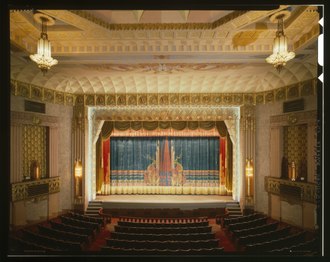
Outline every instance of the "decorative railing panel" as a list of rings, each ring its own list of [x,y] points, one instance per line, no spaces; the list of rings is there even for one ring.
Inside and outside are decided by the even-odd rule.
[[[11,198],[12,202],[26,200],[31,198],[43,196],[49,194],[60,192],[60,179],[58,175],[57,177],[47,178],[38,180],[26,181],[11,184]]]
[[[286,197],[289,195],[293,195],[297,198],[300,191],[300,200],[303,201],[314,203],[316,203],[316,184],[312,183],[308,183],[302,182],[292,181],[284,179],[277,178],[271,177],[265,177],[265,188],[266,192]]]

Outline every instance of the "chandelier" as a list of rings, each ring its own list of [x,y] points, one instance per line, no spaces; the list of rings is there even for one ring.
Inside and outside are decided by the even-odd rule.
[[[290,12],[286,10],[277,13],[270,17],[270,21],[274,23],[278,22],[277,23],[277,29],[276,36],[274,40],[273,49],[273,54],[266,58],[266,62],[273,64],[273,65],[277,70],[280,74],[281,69],[285,66],[287,62],[295,57],[295,53],[293,52],[288,52],[287,42],[287,38],[284,33],[283,26],[283,21],[289,17],[290,16]]]
[[[38,41],[37,53],[33,55],[30,55],[30,59],[36,63],[41,70],[43,74],[44,75],[51,67],[52,66],[57,64],[58,62],[57,60],[52,58],[51,55],[51,44],[49,40],[48,41],[47,29],[47,25],[50,26],[54,24],[55,20],[49,16],[46,15],[41,13],[35,13],[34,15],[34,19],[43,26],[40,28],[42,29],[40,38]]]

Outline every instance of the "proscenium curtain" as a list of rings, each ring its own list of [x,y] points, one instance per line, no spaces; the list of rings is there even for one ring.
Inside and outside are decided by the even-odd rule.
[[[159,185],[168,186],[172,184],[172,175],[180,169],[183,173],[185,178],[184,183],[199,186],[219,183],[219,139],[215,137],[119,137],[112,137],[111,142],[110,154],[111,156],[111,180],[114,185],[122,184],[143,183],[146,175],[147,170],[154,168],[157,175],[159,175]]]

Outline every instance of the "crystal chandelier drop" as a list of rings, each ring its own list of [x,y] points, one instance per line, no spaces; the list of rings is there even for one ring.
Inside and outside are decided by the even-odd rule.
[[[295,53],[293,52],[288,52],[288,47],[287,38],[284,33],[283,27],[283,22],[288,16],[289,18],[290,12],[288,11],[281,11],[272,16],[270,19],[273,23],[277,21],[277,29],[276,36],[274,40],[273,49],[273,54],[266,58],[266,62],[273,64],[273,65],[277,70],[280,74],[281,69],[285,66],[287,62],[295,57]]]
[[[47,25],[52,25],[55,23],[54,19],[44,14],[38,13],[34,14],[34,19],[42,25],[42,30],[40,38],[38,41],[37,53],[33,55],[30,55],[30,59],[36,63],[41,70],[44,75],[52,66],[57,64],[58,62],[57,60],[52,58],[51,55],[51,44],[49,40],[48,41],[47,29]]]

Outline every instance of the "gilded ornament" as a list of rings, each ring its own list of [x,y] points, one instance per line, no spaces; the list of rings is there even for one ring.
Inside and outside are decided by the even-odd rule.
[[[107,101],[107,105],[115,105],[116,104],[116,100],[114,95],[108,95],[107,98],[106,103]]]
[[[162,105],[167,105],[169,103],[169,99],[167,95],[161,95],[159,99],[159,104]]]
[[[86,105],[94,105],[94,95],[87,95],[86,98]]]
[[[53,102],[54,100],[54,91],[48,90],[45,89],[44,93],[44,97],[45,101],[49,102]]]
[[[285,90],[286,89],[282,88],[280,89],[279,89],[276,93],[275,97],[276,101],[284,100],[285,98]]]
[[[199,95],[192,95],[191,100],[193,104],[199,104],[201,100]]]
[[[239,104],[243,102],[243,98],[242,95],[234,95],[234,102]]]
[[[156,95],[151,95],[149,98],[149,104],[152,105],[157,105],[158,103],[158,99]]]
[[[126,96],[124,95],[118,95],[117,98],[117,105],[126,105]]]
[[[24,97],[28,97],[29,95],[29,90],[27,86],[20,86],[19,91],[20,95],[22,95]]]
[[[181,97],[181,104],[185,104],[183,105],[189,104],[190,101],[189,96],[185,95]]]
[[[304,83],[301,88],[301,96],[306,96],[313,95],[313,88],[310,83]]]
[[[244,102],[247,104],[253,104],[253,95],[249,94],[244,94]]]
[[[128,98],[128,105],[136,105],[137,101],[136,96],[134,95],[130,95]]]
[[[256,102],[257,104],[261,104],[264,103],[264,95],[262,94],[257,94],[256,97]]]
[[[227,103],[227,104],[232,102],[232,96],[230,95],[225,95],[224,98],[224,102]]]
[[[214,103],[219,104],[221,103],[222,99],[223,98],[219,95],[216,95],[216,97],[215,95],[213,99]]]
[[[272,92],[267,92],[265,96],[265,99],[267,103],[273,102],[274,100],[274,93]]]
[[[179,100],[179,99],[178,95],[171,95],[170,98],[170,103],[174,105],[178,104]]]
[[[202,97],[202,102],[206,104],[209,104],[211,100],[209,95],[206,95]]]
[[[289,87],[288,90],[288,98],[292,98],[300,96],[299,95],[299,89],[297,85],[295,86]]]
[[[64,102],[64,94],[60,93],[56,93],[55,98],[55,102],[59,104],[63,104]]]
[[[32,92],[31,90],[32,98],[41,98],[41,89],[36,87],[32,87]]]
[[[73,96],[67,95],[66,94],[65,100],[67,105],[73,105]]]
[[[80,105],[84,105],[84,95],[80,95],[76,96],[76,104]]]
[[[289,114],[288,119],[289,124],[296,124],[298,122],[298,118],[297,115],[290,115]]]
[[[147,96],[145,95],[140,95],[138,99],[138,104],[141,105],[147,105]]]

